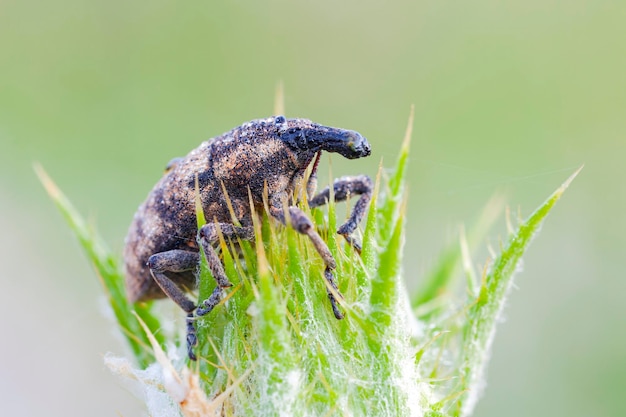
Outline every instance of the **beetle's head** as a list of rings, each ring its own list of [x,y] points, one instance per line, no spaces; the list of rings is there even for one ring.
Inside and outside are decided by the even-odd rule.
[[[287,144],[290,148],[296,152],[312,152],[325,151],[338,153],[343,156],[349,159],[354,159],[369,156],[371,153],[371,149],[367,139],[355,131],[329,127],[317,124],[305,119],[287,119],[283,116],[276,116],[274,119],[278,129],[277,134],[281,140]]]

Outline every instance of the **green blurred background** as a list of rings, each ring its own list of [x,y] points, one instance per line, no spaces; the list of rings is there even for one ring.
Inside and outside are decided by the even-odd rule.
[[[103,365],[102,356],[108,350],[122,355],[124,348],[107,317],[98,282],[63,221],[39,185],[31,167],[38,160],[77,205],[97,225],[114,251],[121,252],[126,229],[134,212],[171,158],[185,154],[200,142],[246,121],[271,114],[276,81],[284,81],[287,115],[358,130],[371,140],[374,152],[369,160],[348,161],[332,157],[333,174],[374,173],[381,158],[390,164],[398,150],[411,103],[415,104],[416,119],[410,169],[410,198],[405,271],[410,288],[415,288],[444,246],[454,241],[460,224],[472,225],[493,193],[504,193],[513,209],[527,215],[582,163],[586,166],[547,221],[525,259],[495,339],[485,394],[476,411],[476,416],[625,416],[626,360],[625,267],[626,195],[624,191],[626,146],[626,3],[617,1],[412,1],[375,2],[353,1],[186,2],[66,1],[44,2],[5,0],[0,3],[0,240],[1,272],[0,307],[3,335],[0,347],[0,415],[95,416],[140,415],[141,405]],[[506,230],[501,220],[489,235],[493,247]],[[486,244],[481,244],[476,264],[484,263]],[[329,171],[326,158],[321,173]]]

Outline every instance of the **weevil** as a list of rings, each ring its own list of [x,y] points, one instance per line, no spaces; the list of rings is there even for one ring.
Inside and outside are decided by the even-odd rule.
[[[324,126],[305,119],[277,116],[248,122],[202,144],[184,157],[172,160],[163,176],[137,210],[126,238],[124,256],[127,295],[131,303],[168,297],[187,313],[187,347],[189,359],[196,360],[194,348],[197,343],[195,319],[209,313],[220,301],[225,289],[232,286],[218,255],[219,233],[231,240],[254,240],[253,213],[264,213],[264,195],[269,209],[269,216],[307,236],[324,263],[328,297],[335,317],[342,320],[343,315],[336,297],[342,297],[335,281],[336,261],[310,220],[298,206],[298,187],[304,184],[309,206],[313,208],[327,203],[331,195],[330,186],[316,194],[318,164],[323,151],[337,153],[349,159],[365,157],[371,154],[370,144],[362,135],[354,131]],[[332,185],[334,201],[344,201],[353,195],[359,196],[347,220],[336,231],[359,251],[360,247],[352,235],[365,214],[371,198],[373,182],[367,175],[339,177]],[[195,303],[185,294],[197,288],[200,252],[204,253],[211,273],[218,285],[207,299]],[[207,223],[198,230],[196,212],[196,196],[198,195]],[[310,175],[305,179],[308,166]]]

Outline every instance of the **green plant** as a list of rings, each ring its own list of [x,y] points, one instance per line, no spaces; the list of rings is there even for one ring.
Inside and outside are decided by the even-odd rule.
[[[235,285],[218,308],[198,321],[198,363],[186,361],[183,331],[166,334],[161,325],[172,316],[154,313],[154,303],[129,304],[125,296],[121,266],[93,230],[88,229],[77,212],[40,167],[35,168],[44,186],[65,217],[96,269],[121,329],[131,349],[135,365],[123,358],[107,357],[107,364],[117,372],[135,378],[145,389],[147,406],[152,416],[166,415],[289,416],[359,415],[394,416],[424,415],[433,416],[469,416],[477,399],[497,318],[521,257],[538,228],[578,171],[510,234],[500,253],[490,262],[478,280],[472,270],[464,233],[458,246],[448,249],[417,293],[410,297],[402,280],[402,254],[406,208],[405,180],[412,121],[411,117],[396,166],[386,178],[379,168],[374,196],[363,231],[363,250],[360,256],[337,239],[335,205],[311,213],[337,262],[337,280],[346,300],[341,304],[347,315],[343,321],[335,320],[328,305],[322,264],[305,237],[264,217],[255,225],[257,242],[220,242],[226,272]],[[458,305],[440,301],[458,284],[454,277],[460,264],[467,275],[467,299]],[[201,264],[199,298],[207,296],[215,285],[203,259]],[[236,243],[241,249],[241,256],[233,257]]]

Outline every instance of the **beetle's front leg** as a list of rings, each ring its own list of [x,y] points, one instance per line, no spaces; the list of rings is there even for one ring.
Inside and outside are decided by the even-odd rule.
[[[327,292],[334,314],[337,319],[342,319],[344,316],[339,307],[335,294],[342,298],[341,294],[339,291],[332,271],[336,268],[336,262],[326,243],[325,243],[315,229],[310,219],[298,207],[292,206],[288,208],[291,225],[296,231],[309,237],[315,248],[323,260],[326,266],[324,272],[324,276],[328,283],[333,288],[333,292],[327,287]],[[269,210],[271,215],[279,220],[284,224],[286,224],[285,216],[281,204],[283,200],[276,195],[272,200]]]
[[[360,253],[361,249],[360,245],[351,235],[363,218],[368,207],[372,196],[373,186],[371,179],[367,176],[363,175],[357,176],[346,176],[335,180],[333,184],[334,200],[337,202],[344,201],[352,195],[360,195],[359,199],[355,205],[347,221],[337,229],[337,233],[343,235],[346,240]],[[327,204],[330,198],[330,187],[325,187],[322,191],[309,200],[309,206],[312,208]]]

